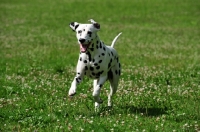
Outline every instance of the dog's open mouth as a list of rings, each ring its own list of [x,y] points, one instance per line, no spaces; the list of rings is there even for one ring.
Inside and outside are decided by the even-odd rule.
[[[89,44],[80,44],[80,51],[84,53],[84,51],[85,53],[90,45],[90,42]]]

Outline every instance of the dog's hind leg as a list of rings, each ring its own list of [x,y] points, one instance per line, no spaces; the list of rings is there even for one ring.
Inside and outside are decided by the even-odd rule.
[[[112,105],[112,98],[113,94],[115,94],[117,90],[118,86],[118,85],[120,74],[118,69],[120,68],[115,69],[114,67],[113,70],[112,68],[110,72],[109,75],[110,73],[108,80],[109,78],[110,86],[110,93],[108,95],[108,106],[111,107]]]
[[[110,80],[109,78],[110,84],[110,93],[108,95],[108,106],[111,107],[112,105],[112,98],[113,94],[115,94],[117,90],[119,78],[119,76],[117,77],[113,77],[116,79]]]

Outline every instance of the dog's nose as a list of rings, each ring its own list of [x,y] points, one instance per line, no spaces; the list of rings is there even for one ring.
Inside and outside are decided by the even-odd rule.
[[[84,43],[85,41],[86,40],[82,38],[80,39],[79,40],[80,43]]]

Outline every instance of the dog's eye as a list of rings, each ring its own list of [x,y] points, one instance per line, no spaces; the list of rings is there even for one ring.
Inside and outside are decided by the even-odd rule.
[[[90,31],[86,32],[88,33],[89,37],[92,37],[92,32]]]
[[[90,31],[88,31],[88,34],[91,35],[93,33]]]
[[[81,31],[80,29],[78,32],[79,34],[83,32]]]

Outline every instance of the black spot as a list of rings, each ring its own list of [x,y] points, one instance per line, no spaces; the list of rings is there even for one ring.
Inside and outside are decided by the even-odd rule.
[[[84,63],[87,63],[87,60],[84,60]]]
[[[102,53],[102,56],[106,55],[104,54],[106,53]]]
[[[93,64],[96,66],[99,64],[95,63]]]
[[[90,48],[91,51],[94,51],[94,48]]]
[[[100,66],[97,66],[96,69],[100,69]]]
[[[91,56],[90,52],[87,52],[87,53],[89,60],[90,62],[91,60]]]
[[[94,43],[93,42],[92,47],[94,47]]]
[[[70,25],[74,26],[74,22],[71,22]]]
[[[79,25],[79,24],[75,26],[75,31]]]
[[[100,48],[102,48],[102,43],[100,43]]]
[[[109,79],[113,79],[113,74],[111,70],[109,70],[108,73],[108,77]]]
[[[96,46],[97,50],[99,48],[97,44]]]
[[[85,70],[88,70],[88,68],[89,67],[85,66]]]
[[[108,69],[109,68],[111,67],[112,59],[111,59],[108,65]]]
[[[92,67],[90,67],[90,70],[93,71],[95,69]]]
[[[96,43],[98,44],[99,42],[97,39]]]
[[[113,52],[111,51],[112,56],[113,56]]]
[[[77,79],[76,77],[76,82],[79,83],[78,77]]]
[[[110,53],[107,54],[110,56]]]
[[[110,68],[111,64],[110,62],[108,65],[108,70]]]
[[[115,73],[118,74],[118,71],[116,70],[115,69]]]
[[[95,62],[95,59],[93,59],[92,62]]]
[[[100,71],[102,72],[98,72],[97,75],[99,76],[105,71]]]
[[[105,47],[103,47],[103,50],[106,51]]]
[[[82,30],[78,30],[78,34],[81,34],[82,32]]]
[[[92,71],[92,75],[95,76],[95,73],[93,72]]]
[[[79,71],[77,74],[80,75]]]
[[[82,61],[82,57],[81,56],[79,60]]]
[[[100,54],[99,57],[101,57]]]
[[[121,65],[119,62],[119,67],[120,69]]]
[[[121,75],[121,70],[119,70],[119,75]]]
[[[102,85],[102,84],[100,84],[99,86],[101,89]]]
[[[77,77],[76,80],[77,83],[80,83],[81,79],[82,78]]]
[[[99,63],[103,62],[101,61],[103,60],[99,60]]]

